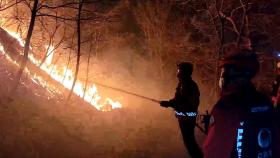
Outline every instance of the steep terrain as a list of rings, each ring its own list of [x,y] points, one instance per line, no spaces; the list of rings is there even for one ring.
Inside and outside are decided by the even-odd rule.
[[[101,112],[74,96],[71,102],[66,105],[63,98],[50,92],[36,84],[25,75],[21,85],[15,94],[10,99],[4,98],[6,92],[11,86],[17,67],[7,61],[2,54],[0,60],[0,81],[0,94],[1,98],[0,107],[0,157],[7,158],[29,158],[34,157],[47,158],[51,157],[56,158],[88,158],[92,157],[99,158],[106,158],[111,157],[116,158],[120,157],[125,158],[139,158],[160,157],[164,158],[177,157],[185,157],[187,153],[184,148],[178,128],[177,123],[172,111],[163,109],[156,105],[139,100],[137,98],[129,97],[129,105],[125,108],[108,112]],[[196,132],[201,135],[199,131]]]

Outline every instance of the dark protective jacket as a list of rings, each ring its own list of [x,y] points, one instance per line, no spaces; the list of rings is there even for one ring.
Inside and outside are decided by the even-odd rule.
[[[170,100],[169,101],[170,106],[174,108],[178,113],[183,112],[183,113],[188,112],[197,112],[197,111],[199,104],[199,97],[200,95],[198,87],[196,83],[191,79],[191,78],[180,81],[178,84],[174,98]]]
[[[279,137],[275,121],[273,117],[273,107],[269,98],[256,91],[252,84],[245,87],[237,90],[229,91],[222,93],[221,97],[212,110],[209,132],[203,146],[204,154],[205,158],[249,158],[254,157],[267,158],[271,158],[270,151],[273,153],[273,158],[278,158],[279,156],[277,152],[279,149]],[[267,128],[272,134],[272,148],[265,146],[265,148],[261,147],[262,142],[269,142],[266,136],[267,132]]]
[[[189,76],[189,78],[182,80],[180,80],[176,89],[175,97],[167,102],[168,106],[173,107],[175,111],[175,116],[177,117],[182,135],[184,143],[188,151],[190,156],[194,158],[203,158],[203,154],[202,151],[197,143],[195,139],[195,130],[197,110],[199,105],[199,97],[200,95],[198,87],[196,83]]]

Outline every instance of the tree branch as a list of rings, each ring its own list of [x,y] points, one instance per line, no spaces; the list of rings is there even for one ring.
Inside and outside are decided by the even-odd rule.
[[[49,14],[39,12],[37,15],[37,16],[41,17],[39,16],[44,16],[58,19],[68,21],[75,21],[78,19],[74,17],[66,17],[60,16]],[[89,17],[85,18],[81,18],[80,20],[83,21],[96,21],[102,18],[100,17],[101,18],[95,17]],[[102,20],[104,21],[108,20],[106,19]],[[100,21],[102,21],[101,19]]]
[[[0,9],[0,11],[3,11],[12,7],[15,5],[16,5],[24,1],[25,0],[19,0],[21,1],[16,1],[16,2],[4,8]]]
[[[71,90],[67,98],[67,102],[66,100],[67,103],[70,99],[74,89],[78,76],[80,64],[81,48],[81,21],[80,22],[81,16],[81,12],[83,5],[83,0],[79,0],[79,8],[77,16],[77,44],[78,45],[77,54],[76,66],[75,70],[74,79],[72,85]]]
[[[224,13],[220,12],[219,11],[220,16],[225,19],[229,21],[233,27],[233,31],[238,35],[241,33],[239,32],[235,23],[232,18],[233,17],[226,16]]]

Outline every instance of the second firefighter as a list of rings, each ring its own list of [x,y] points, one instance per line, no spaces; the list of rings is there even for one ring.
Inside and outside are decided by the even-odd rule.
[[[160,105],[164,107],[172,107],[175,111],[175,116],[177,117],[182,135],[184,142],[185,145],[191,157],[196,158],[202,158],[203,154],[195,139],[194,128],[195,130],[196,121],[196,117],[199,104],[199,98],[200,94],[199,89],[196,83],[193,81],[191,76],[193,71],[193,65],[188,62],[184,62],[177,65],[178,67],[177,77],[178,79],[178,84],[176,90],[175,96],[173,99],[166,101],[162,101],[161,100]]]

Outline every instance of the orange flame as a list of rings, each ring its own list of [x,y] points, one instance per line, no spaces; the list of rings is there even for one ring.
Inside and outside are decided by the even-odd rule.
[[[117,101],[113,101],[112,99],[107,97],[104,99],[99,95],[98,90],[95,84],[89,85],[85,92],[84,83],[78,80],[77,81],[73,91],[77,96],[83,97],[84,101],[85,101],[89,103],[97,109],[101,111],[109,111],[113,109],[121,108],[122,104],[121,103]],[[51,76],[51,78],[57,81],[63,85],[66,88],[70,90],[74,79],[74,75],[72,70],[67,68],[66,66],[62,67],[63,71],[59,70],[57,65],[53,65],[52,62],[54,55],[55,51],[53,46],[48,47],[47,45],[46,47],[48,56],[45,62],[41,65],[40,69],[41,69]],[[36,75],[32,75],[31,74],[29,70],[25,67],[25,72],[29,75],[31,75],[31,76],[32,81],[36,83],[41,85],[46,88],[50,87],[46,81],[41,77],[35,74]],[[9,30],[5,29],[10,35],[17,39],[22,46],[24,46],[24,42],[18,34]],[[33,63],[38,66],[40,65],[41,61],[37,59],[31,54],[29,55],[29,60]],[[3,46],[0,45],[0,51],[4,53],[9,60],[18,66],[20,65],[17,62],[12,60],[5,52]]]

